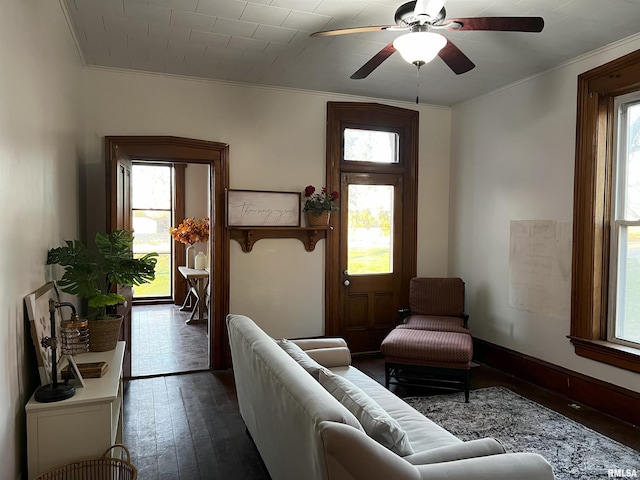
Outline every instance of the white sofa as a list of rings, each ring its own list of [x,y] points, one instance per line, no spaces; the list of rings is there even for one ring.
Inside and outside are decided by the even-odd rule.
[[[227,322],[240,413],[272,479],[313,480],[404,480],[433,479],[540,480],[554,479],[551,467],[541,456],[531,453],[505,453],[503,448],[496,440],[486,439],[463,442],[422,415],[388,390],[350,364],[350,354],[343,339],[300,340],[294,342],[305,351],[300,355],[285,341],[280,344],[264,332],[247,316],[228,315]],[[369,419],[361,417],[362,423],[344,405],[324,387],[332,379],[347,390],[353,384],[356,396],[372,398],[392,419],[381,418],[397,434],[399,429],[405,448],[415,452],[401,456],[370,437],[363,429]],[[314,370],[312,358],[324,366]],[[289,355],[282,347],[294,352]],[[322,384],[314,376],[321,378]]]

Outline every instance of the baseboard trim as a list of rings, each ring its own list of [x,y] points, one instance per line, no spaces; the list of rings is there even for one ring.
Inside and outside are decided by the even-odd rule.
[[[624,421],[640,427],[640,393],[629,390],[544,361],[486,341],[474,338],[474,360],[488,365],[526,381],[566,397]]]

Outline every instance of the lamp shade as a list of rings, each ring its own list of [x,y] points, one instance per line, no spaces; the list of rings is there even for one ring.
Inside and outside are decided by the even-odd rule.
[[[445,37],[439,34],[430,32],[413,32],[401,36],[395,39],[393,43],[394,47],[407,62],[420,65],[427,63],[434,59],[441,49],[446,45],[447,41]]]

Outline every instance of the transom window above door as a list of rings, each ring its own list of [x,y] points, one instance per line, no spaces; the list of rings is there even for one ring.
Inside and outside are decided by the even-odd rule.
[[[378,130],[373,130],[350,128],[343,129],[344,161],[357,161],[379,163],[395,164],[399,163],[399,134],[395,132]]]

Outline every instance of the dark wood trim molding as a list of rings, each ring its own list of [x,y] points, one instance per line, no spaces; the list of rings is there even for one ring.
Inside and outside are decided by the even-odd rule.
[[[185,181],[187,164],[183,163],[176,163],[174,166],[174,185],[175,191],[174,198],[173,225],[177,225],[185,218],[186,198],[186,194]],[[178,266],[186,264],[186,253],[184,245],[174,239],[173,244],[173,254],[174,262],[173,283],[174,301],[176,305],[182,305],[186,296],[186,285],[183,278],[178,270]]]
[[[342,147],[341,131],[343,126],[358,126],[366,128],[392,128],[403,132],[404,143],[401,145],[403,160],[400,165],[380,165],[370,166],[370,173],[393,173],[402,175],[404,195],[402,201],[404,206],[402,227],[403,231],[402,281],[400,295],[404,305],[408,303],[408,292],[409,280],[417,274],[417,212],[418,176],[419,112],[412,110],[375,103],[343,102],[327,102],[326,162],[326,186],[328,191],[340,191],[342,171],[365,172],[365,165],[350,166],[341,165]],[[325,334],[330,336],[341,335],[339,289],[341,285],[340,256],[340,211],[333,222],[333,229],[327,232],[325,256]]]
[[[582,74],[578,77],[577,118],[574,196],[571,326],[569,338],[574,345],[576,354],[604,363],[640,373],[640,350],[625,348],[607,341],[607,326],[609,279],[609,262],[614,140],[613,135],[614,97],[640,90],[640,50],[632,53]]]
[[[488,365],[531,383],[564,396],[572,400],[588,406],[634,425],[640,425],[640,393],[623,388],[544,361],[485,341],[474,338],[474,360]]]
[[[107,229],[114,225],[115,213],[111,202],[112,192],[117,191],[113,178],[113,162],[118,156],[127,157],[136,161],[197,163],[210,165],[211,204],[210,267],[211,276],[210,323],[210,366],[215,369],[222,369],[231,367],[230,351],[227,338],[225,318],[229,311],[229,280],[230,276],[229,257],[230,240],[229,231],[225,226],[226,210],[226,193],[229,183],[229,148],[228,144],[202,140],[168,136],[106,136],[105,142],[107,213]]]

